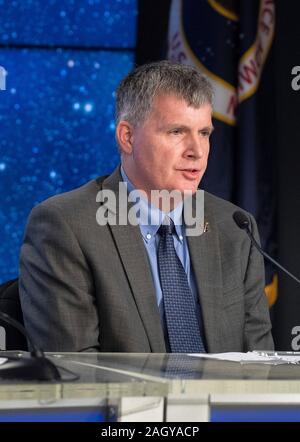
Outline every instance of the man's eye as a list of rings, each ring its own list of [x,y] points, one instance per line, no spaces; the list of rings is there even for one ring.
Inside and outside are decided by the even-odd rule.
[[[178,135],[182,133],[182,130],[180,129],[174,129],[170,131],[171,134]]]
[[[211,132],[207,131],[202,131],[201,134],[204,138],[205,137],[209,138],[211,134]]]

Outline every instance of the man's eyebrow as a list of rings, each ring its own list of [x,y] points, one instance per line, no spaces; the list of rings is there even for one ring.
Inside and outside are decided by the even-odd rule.
[[[164,125],[162,122],[162,124],[165,128],[169,129],[176,128],[188,129],[190,128],[186,125],[181,123],[177,123],[175,122],[173,123],[168,123]]]
[[[211,133],[215,130],[214,126],[207,126],[199,130],[204,131],[209,131]]]
[[[164,124],[163,121],[160,127],[162,130],[166,130],[179,129],[186,130],[190,130],[190,127],[187,125],[180,123],[175,123],[177,122]],[[199,131],[209,131],[210,133],[210,134],[215,130],[214,126],[205,126],[201,128],[200,127]]]
[[[174,122],[175,123],[170,123],[164,124],[162,121],[162,125],[167,128],[173,128],[175,127],[179,128],[183,128],[190,129],[190,126],[187,125],[182,123],[178,123]],[[212,126],[204,126],[204,127],[199,130],[214,130],[214,127]]]

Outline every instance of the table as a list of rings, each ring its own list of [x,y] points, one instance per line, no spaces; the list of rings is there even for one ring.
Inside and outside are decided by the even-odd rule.
[[[95,421],[144,422],[182,422],[260,420],[293,420],[300,421],[300,365],[275,365],[247,364],[198,358],[180,354],[88,353],[47,353],[47,357],[57,365],[79,375],[79,379],[66,382],[48,382],[0,381],[0,421],[15,420]],[[22,357],[23,352],[5,352],[6,355]],[[60,369],[64,376],[71,376]]]

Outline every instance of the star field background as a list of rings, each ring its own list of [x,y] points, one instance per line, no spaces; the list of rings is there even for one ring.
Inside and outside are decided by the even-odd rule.
[[[0,283],[18,275],[18,257],[27,218],[32,207],[49,196],[72,189],[99,175],[110,173],[118,163],[119,159],[114,138],[114,91],[120,80],[133,66],[136,35],[136,25],[137,7],[136,0],[52,0],[45,2],[41,0],[14,1],[0,0],[0,64],[8,72],[5,91],[0,92]]]

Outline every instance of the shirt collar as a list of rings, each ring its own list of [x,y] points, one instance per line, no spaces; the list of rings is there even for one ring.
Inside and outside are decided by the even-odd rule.
[[[155,238],[155,236],[166,214],[158,208],[154,206],[147,200],[141,196],[139,203],[140,205],[140,228],[142,235],[144,239],[147,243],[151,243]],[[173,221],[174,223],[177,236],[180,242],[183,242],[183,238],[184,230],[182,224],[182,218],[183,204],[182,202],[176,206],[175,209],[167,214]],[[136,189],[132,182],[129,179],[121,164],[121,174],[123,181],[127,183],[128,193]]]

